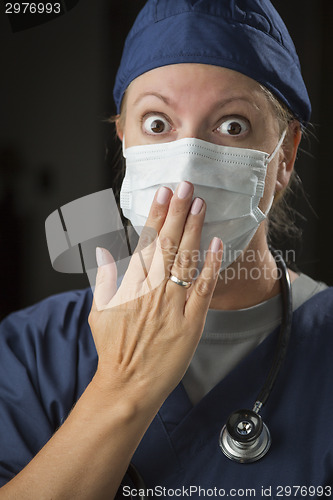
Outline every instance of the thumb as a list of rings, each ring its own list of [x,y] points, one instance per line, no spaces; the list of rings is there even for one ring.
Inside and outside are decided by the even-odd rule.
[[[117,291],[117,269],[115,261],[109,251],[103,248],[97,247],[96,250],[96,259],[98,267],[94,295],[94,303],[98,310],[105,308]]]

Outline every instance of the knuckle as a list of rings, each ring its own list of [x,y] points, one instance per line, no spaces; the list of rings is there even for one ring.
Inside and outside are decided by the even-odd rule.
[[[177,255],[175,261],[175,265],[180,268],[183,269],[187,269],[191,266],[192,260],[189,251],[180,251]]]
[[[160,233],[158,240],[158,245],[162,251],[167,251],[170,253],[175,253],[176,249],[176,246],[172,239],[168,236],[162,235]]]
[[[183,200],[177,199],[174,198],[171,203],[169,213],[173,216],[183,215],[186,210],[187,212],[188,208],[186,204]]]
[[[154,204],[151,206],[150,215],[151,218],[158,221],[165,218],[165,208],[162,206],[156,203],[152,203]]]
[[[197,295],[201,297],[205,297],[209,296],[211,292],[211,288],[210,283],[206,280],[200,279],[202,280],[197,281],[196,288],[195,287]]]
[[[200,233],[202,225],[196,221],[196,222],[187,220],[186,226],[185,229],[188,234],[192,234],[196,235],[196,234]]]

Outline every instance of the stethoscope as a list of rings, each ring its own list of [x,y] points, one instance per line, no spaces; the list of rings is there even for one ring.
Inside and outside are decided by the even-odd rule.
[[[265,456],[271,445],[271,437],[268,428],[259,413],[261,409],[266,403],[271,393],[286,354],[288,344],[290,336],[292,321],[292,302],[291,285],[289,275],[286,264],[283,259],[280,252],[270,248],[270,250],[274,257],[277,267],[281,275],[280,279],[283,308],[281,325],[278,338],[278,342],[273,362],[264,384],[256,399],[252,410],[246,409],[236,410],[230,414],[226,423],[222,429],[219,438],[219,445],[225,456],[231,460],[241,464],[254,462]],[[126,474],[130,477],[137,491],[138,495],[135,497],[143,500],[146,496],[138,493],[144,492],[146,488],[143,478],[131,462]]]
[[[269,450],[271,443],[271,437],[268,429],[265,423],[263,422],[259,412],[266,403],[271,393],[285,356],[290,336],[292,320],[292,299],[290,279],[287,267],[280,253],[272,249],[270,249],[275,259],[276,264],[281,274],[280,280],[281,286],[283,306],[283,312],[277,347],[273,362],[263,387],[257,397],[252,410],[242,409],[234,411],[229,417],[226,424],[222,428],[219,439],[219,443],[222,451],[228,458],[239,463],[250,463],[258,460],[264,456]]]

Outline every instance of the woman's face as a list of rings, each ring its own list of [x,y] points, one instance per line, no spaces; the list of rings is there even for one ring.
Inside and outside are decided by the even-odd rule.
[[[168,142],[185,138],[197,138],[220,145],[257,149],[272,154],[280,138],[279,124],[270,103],[258,83],[244,75],[229,69],[203,64],[191,64],[187,63],[166,66],[154,69],[136,78],[130,85],[127,91],[125,117],[123,130],[118,127],[118,135],[122,139],[124,133],[126,149],[131,146]],[[278,166],[283,160],[283,153],[281,149],[279,153],[269,165],[266,180],[265,194],[260,204],[261,210],[266,210],[275,191]]]

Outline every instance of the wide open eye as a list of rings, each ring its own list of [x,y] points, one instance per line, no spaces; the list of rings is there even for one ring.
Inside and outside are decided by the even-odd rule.
[[[242,135],[249,130],[249,124],[247,120],[236,117],[230,117],[222,122],[218,128],[216,130],[225,135],[234,136],[238,136]]]
[[[163,116],[159,115],[151,115],[143,119],[143,127],[145,132],[151,135],[160,134],[168,132],[171,130],[171,126],[169,122]]]

